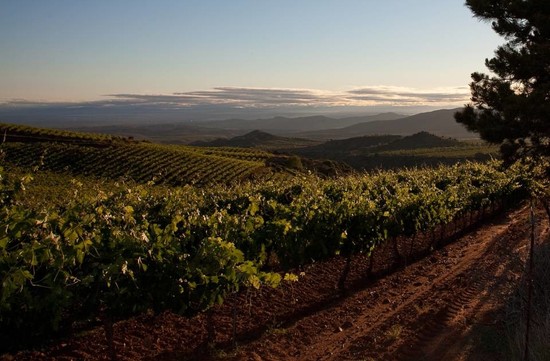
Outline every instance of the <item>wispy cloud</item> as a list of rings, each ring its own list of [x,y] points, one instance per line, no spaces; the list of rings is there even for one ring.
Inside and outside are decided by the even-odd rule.
[[[396,105],[417,105],[450,104],[454,104],[458,103],[462,104],[468,101],[469,93],[468,88],[462,87],[446,88],[442,88],[427,90],[420,90],[411,88],[384,86],[372,86],[368,87],[362,87],[348,91],[349,98],[358,101],[365,101],[377,103],[390,103]]]
[[[253,107],[255,108],[280,106],[311,106],[320,105],[325,106],[338,105],[345,101],[345,94],[341,94],[319,90],[303,89],[263,88],[227,87],[217,87],[210,90],[184,92],[180,92],[167,95],[120,94],[111,94],[107,96],[119,99],[168,104],[187,107],[191,106],[202,105],[222,104],[243,107]]]
[[[13,109],[30,108],[35,110],[46,109],[80,110],[83,114],[88,110],[126,112],[164,111],[178,111],[183,110],[206,113],[213,110],[221,114],[226,110],[257,110],[298,109],[314,108],[325,109],[335,107],[411,107],[426,106],[433,107],[460,106],[468,101],[469,93],[468,88],[462,87],[427,89],[420,89],[386,86],[365,86],[342,91],[330,91],[314,89],[233,87],[217,87],[213,89],[165,94],[146,94],[124,93],[104,95],[104,100],[71,103],[67,102],[36,102],[18,99],[0,103],[0,109]]]
[[[226,87],[219,87],[209,90],[185,92],[180,92],[168,95],[118,94],[112,94],[108,96],[123,100],[132,100],[136,101],[169,104],[181,106],[188,106],[222,104],[256,108],[282,106],[367,106],[391,103],[396,106],[425,105],[463,103],[468,100],[468,89],[463,87],[445,88],[422,90],[410,88],[383,86],[367,86],[345,91],[335,92],[312,89]]]

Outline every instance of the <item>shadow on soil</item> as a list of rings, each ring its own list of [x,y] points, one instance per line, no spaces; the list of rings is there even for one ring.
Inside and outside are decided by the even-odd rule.
[[[527,248],[522,256],[516,253],[511,262],[513,266],[512,274],[516,274],[518,278],[515,282],[515,287],[501,307],[488,313],[483,314],[481,322],[477,322],[465,338],[471,351],[465,361],[478,361],[499,360],[506,361],[525,360],[525,350],[528,290]],[[533,291],[531,302],[531,323],[529,335],[528,361],[550,361],[550,237],[548,227],[548,221],[546,217],[538,227],[542,230],[537,231],[539,238],[534,248]],[[510,283],[510,273],[504,273],[495,283],[495,287],[507,282]]]

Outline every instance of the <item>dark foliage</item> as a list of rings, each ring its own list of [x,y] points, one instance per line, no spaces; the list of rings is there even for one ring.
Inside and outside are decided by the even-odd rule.
[[[485,60],[486,66],[495,76],[488,75],[476,72],[472,74],[473,81],[470,85],[472,94],[471,103],[455,115],[457,121],[466,125],[468,129],[479,133],[482,138],[494,144],[500,144],[503,158],[509,162],[528,157],[550,156],[550,0],[467,0],[466,4],[477,18],[491,22],[493,30],[506,39],[506,43],[496,49],[494,58]]]

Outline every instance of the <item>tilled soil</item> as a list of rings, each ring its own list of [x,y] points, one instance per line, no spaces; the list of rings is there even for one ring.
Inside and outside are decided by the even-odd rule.
[[[224,305],[190,319],[168,312],[158,315],[145,315],[116,323],[113,329],[117,358],[121,360],[362,360],[487,360],[499,359],[498,351],[484,345],[487,329],[498,333],[502,305],[519,284],[527,256],[529,233],[528,208],[523,208],[498,216],[417,262],[401,268],[384,277],[379,277],[394,264],[391,244],[381,250],[373,266],[365,256],[353,257],[344,295],[336,287],[346,261],[339,258],[303,268],[299,282],[278,288],[244,292],[229,299]],[[103,328],[97,328],[48,345],[44,349],[0,356],[1,360],[82,360],[109,359]],[[548,238],[548,230],[542,216],[537,227],[539,240]],[[403,240],[399,245],[403,256],[410,247],[412,240]],[[427,250],[431,237],[427,236],[414,242]],[[365,276],[370,272],[379,275],[377,280]]]

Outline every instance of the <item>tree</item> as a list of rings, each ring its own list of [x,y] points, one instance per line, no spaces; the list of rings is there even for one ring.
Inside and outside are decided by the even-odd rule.
[[[548,158],[550,154],[550,0],[466,0],[466,4],[477,18],[491,22],[493,30],[506,39],[506,43],[496,49],[494,58],[485,60],[486,67],[494,74],[490,75],[476,72],[472,74],[471,93],[471,103],[454,115],[457,122],[464,124],[468,129],[479,133],[482,139],[495,144],[499,144],[503,158],[510,163],[519,159],[534,158]]]

